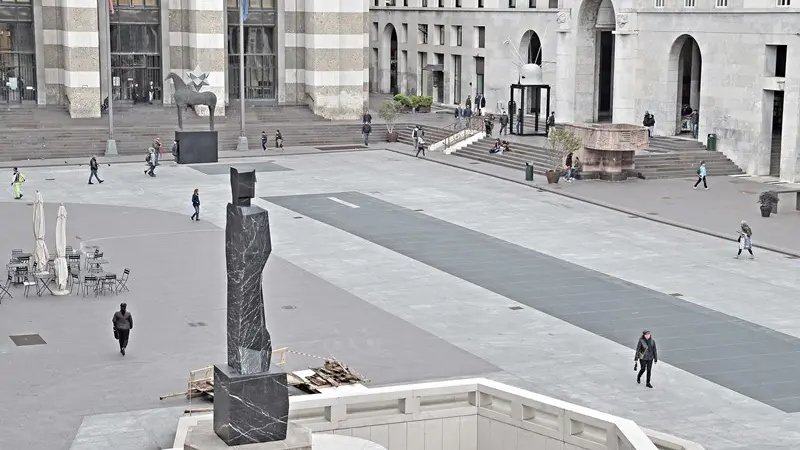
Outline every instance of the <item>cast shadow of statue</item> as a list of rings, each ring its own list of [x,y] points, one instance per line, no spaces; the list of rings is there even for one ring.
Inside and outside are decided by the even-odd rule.
[[[180,77],[173,72],[169,74],[165,80],[171,80],[174,87],[174,92],[173,96],[177,108],[178,116],[178,128],[183,131],[182,119],[183,109],[190,106],[206,105],[209,109],[209,122],[210,130],[214,131],[214,114],[217,102],[217,98],[215,94],[209,91],[203,92],[198,92],[190,89]]]

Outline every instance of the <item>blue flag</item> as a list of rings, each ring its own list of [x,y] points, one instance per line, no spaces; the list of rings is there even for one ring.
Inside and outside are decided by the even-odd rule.
[[[242,14],[242,20],[244,21],[247,19],[249,6],[249,0],[241,0],[242,4],[241,12]]]

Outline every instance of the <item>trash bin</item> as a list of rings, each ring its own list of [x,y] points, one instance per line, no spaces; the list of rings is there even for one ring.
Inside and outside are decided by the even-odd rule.
[[[708,134],[707,139],[707,150],[710,151],[716,151],[717,141],[717,135],[715,134]]]
[[[526,162],[525,173],[525,180],[528,181],[533,181],[534,177],[534,167],[532,162]]]

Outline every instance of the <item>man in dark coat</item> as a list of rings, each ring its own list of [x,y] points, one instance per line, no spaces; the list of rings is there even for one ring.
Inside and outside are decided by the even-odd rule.
[[[93,176],[98,182],[99,183],[103,183],[103,180],[99,179],[98,174],[98,164],[95,157],[93,156],[90,160],[90,175],[89,179],[88,184],[94,184],[92,181]]]
[[[120,305],[120,310],[114,313],[112,320],[113,329],[115,338],[119,341],[120,352],[123,356],[125,355],[130,333],[133,327],[133,321],[131,313],[127,309],[127,304],[123,302]]]

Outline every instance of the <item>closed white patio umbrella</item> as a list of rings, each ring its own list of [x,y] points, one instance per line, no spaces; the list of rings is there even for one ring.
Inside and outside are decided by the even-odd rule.
[[[46,271],[49,255],[45,240],[45,233],[44,210],[43,198],[40,192],[36,190],[33,212],[33,227],[35,242],[35,246],[33,256],[33,260],[36,265],[36,271],[41,272]]]
[[[68,277],[68,268],[66,258],[66,225],[67,213],[63,204],[59,206],[56,224],[56,248],[55,271],[56,288],[53,292],[54,295],[69,295],[69,290],[67,289]]]

